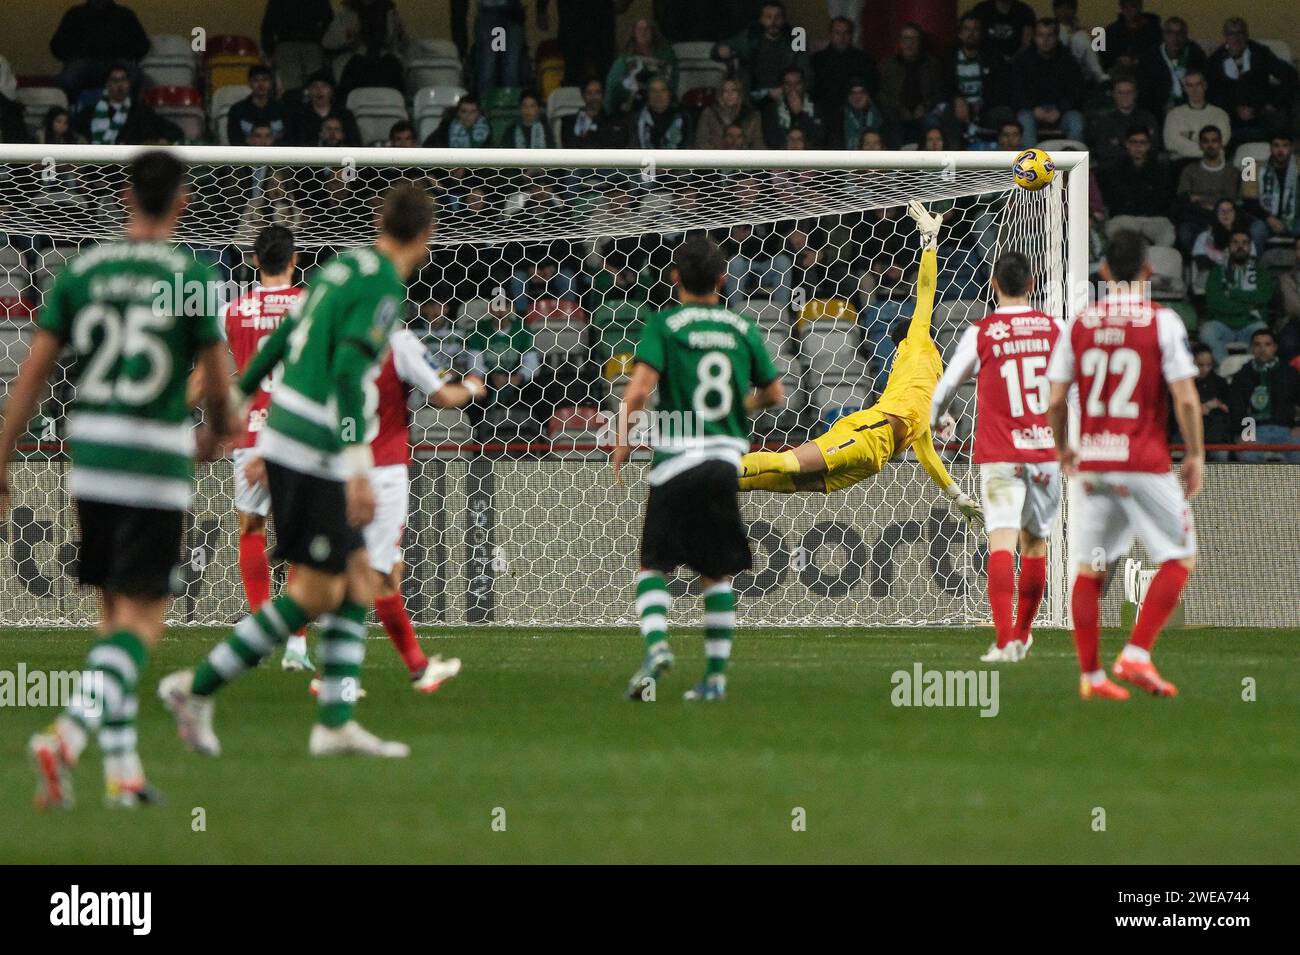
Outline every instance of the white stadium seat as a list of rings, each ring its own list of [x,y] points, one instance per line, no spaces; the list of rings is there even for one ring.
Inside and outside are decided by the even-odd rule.
[[[422,143],[438,126],[446,110],[457,105],[466,92],[461,86],[446,86],[444,87],[425,87],[416,92],[413,102],[413,116],[418,140]]]
[[[552,130],[555,143],[559,145],[561,141],[562,120],[579,112],[584,106],[581,87],[572,86],[563,86],[554,90],[547,99],[546,106],[546,114],[552,125]]]
[[[1270,142],[1253,141],[1239,144],[1236,148],[1233,157],[1233,164],[1240,170],[1243,166],[1244,162],[1247,157],[1255,159],[1257,173],[1269,159],[1270,151]]]
[[[16,92],[17,101],[23,105],[26,125],[34,138],[40,132],[46,114],[51,107],[68,108],[67,96],[59,87],[43,86],[18,88]]]
[[[222,87],[213,94],[210,106],[210,111],[212,115],[212,132],[215,139],[220,145],[228,145],[227,116],[232,106],[236,103],[250,95],[250,88],[246,85],[239,84]]]
[[[360,87],[351,91],[347,99],[346,106],[353,114],[360,130],[363,145],[387,141],[390,128],[396,121],[409,119],[404,98],[400,91],[386,87]]]
[[[196,86],[196,60],[188,37],[168,34],[151,36],[151,49],[140,63],[141,70],[155,86]]]
[[[1152,281],[1152,293],[1156,298],[1175,299],[1182,299],[1186,297],[1186,284],[1184,276],[1182,255],[1177,249],[1160,246],[1153,246],[1148,249],[1148,259],[1153,271]]]
[[[1293,54],[1289,45],[1285,40],[1270,38],[1259,38],[1257,41],[1266,47],[1286,64],[1294,66],[1295,62]]]

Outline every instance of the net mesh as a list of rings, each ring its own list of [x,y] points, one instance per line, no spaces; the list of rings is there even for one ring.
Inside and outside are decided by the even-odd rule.
[[[606,626],[628,622],[644,491],[644,460],[633,465],[627,487],[614,487],[606,464],[610,429],[630,371],[630,355],[646,316],[673,301],[667,267],[674,247],[689,231],[706,230],[720,242],[727,257],[726,304],[756,319],[783,375],[789,402],[755,419],[753,442],[773,449],[799,444],[844,414],[870,405],[883,386],[893,352],[888,330],[910,312],[920,245],[904,204],[914,198],[945,215],[933,336],[946,358],[964,327],[987,310],[987,271],[999,251],[1014,247],[1031,257],[1039,306],[1059,316],[1065,300],[1065,200],[1061,182],[1035,194],[1015,189],[1006,170],[865,168],[752,170],[657,168],[651,159],[634,169],[385,167],[350,160],[329,165],[259,165],[252,149],[248,162],[190,167],[192,198],[176,237],[220,268],[219,304],[248,289],[254,278],[247,252],[259,228],[277,222],[295,229],[303,284],[330,255],[373,241],[377,199],[395,181],[418,181],[437,199],[439,224],[430,261],[410,283],[407,321],[440,367],[486,375],[490,396],[463,411],[413,404],[410,514],[404,539],[408,602],[417,622]],[[866,484],[831,496],[753,494],[741,499],[756,551],[755,570],[737,580],[743,624],[870,625],[984,621],[983,548],[907,454]],[[0,249],[0,377],[7,389],[25,352],[30,319],[53,275],[71,254],[121,234],[125,172],[121,163],[0,163],[0,215],[7,233]],[[74,386],[62,371],[47,395],[11,475],[14,506],[5,544],[0,615],[13,622],[82,624],[96,608],[70,581],[76,531],[66,492],[63,415]],[[229,460],[200,468],[184,567],[185,593],[171,611],[176,622],[226,624],[244,612]],[[972,431],[974,395],[968,385],[951,408],[957,424],[944,458],[964,491],[977,491],[963,448]]]

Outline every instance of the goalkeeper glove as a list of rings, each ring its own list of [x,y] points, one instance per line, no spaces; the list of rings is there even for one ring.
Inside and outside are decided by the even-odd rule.
[[[983,518],[982,507],[978,501],[961,491],[959,487],[954,483],[945,488],[945,494],[968,522],[978,527],[983,527]]]
[[[909,215],[916,222],[923,241],[923,248],[928,249],[937,248],[937,238],[942,222],[942,215],[929,213],[918,200],[910,200],[907,207]]]

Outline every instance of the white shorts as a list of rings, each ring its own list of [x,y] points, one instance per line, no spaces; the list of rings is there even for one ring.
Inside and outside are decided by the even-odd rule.
[[[1141,540],[1151,559],[1157,563],[1190,558],[1196,554],[1196,535],[1191,511],[1176,477],[1171,473],[1158,474],[1141,472],[1082,472],[1078,478],[1082,493],[1080,514],[1071,517],[1075,538],[1075,561],[1101,571],[1128,553],[1135,538]]]
[[[1035,464],[997,462],[980,464],[980,490],[986,530],[1023,530],[1043,540],[1049,536],[1059,510],[1061,498],[1061,484],[1057,462]]]
[[[370,479],[376,502],[375,517],[363,530],[370,566],[379,573],[388,574],[402,557],[401,542],[408,515],[408,470],[405,464],[378,466],[371,470]]]
[[[250,485],[244,476],[244,467],[250,459],[257,456],[256,448],[239,448],[232,451],[232,457],[234,480],[234,503],[236,512],[266,517],[270,508],[270,494],[266,485]]]

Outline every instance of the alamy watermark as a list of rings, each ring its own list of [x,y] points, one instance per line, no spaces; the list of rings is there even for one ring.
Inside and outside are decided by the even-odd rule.
[[[62,708],[74,706],[88,716],[95,717],[102,715],[104,699],[104,674],[99,671],[67,671],[30,669],[21,661],[15,670],[0,670],[0,707],[53,707]]]
[[[922,663],[916,662],[911,670],[896,670],[891,676],[892,691],[890,697],[892,705],[896,707],[978,707],[980,717],[996,717],[1000,709],[999,670],[949,670],[925,669]]]

